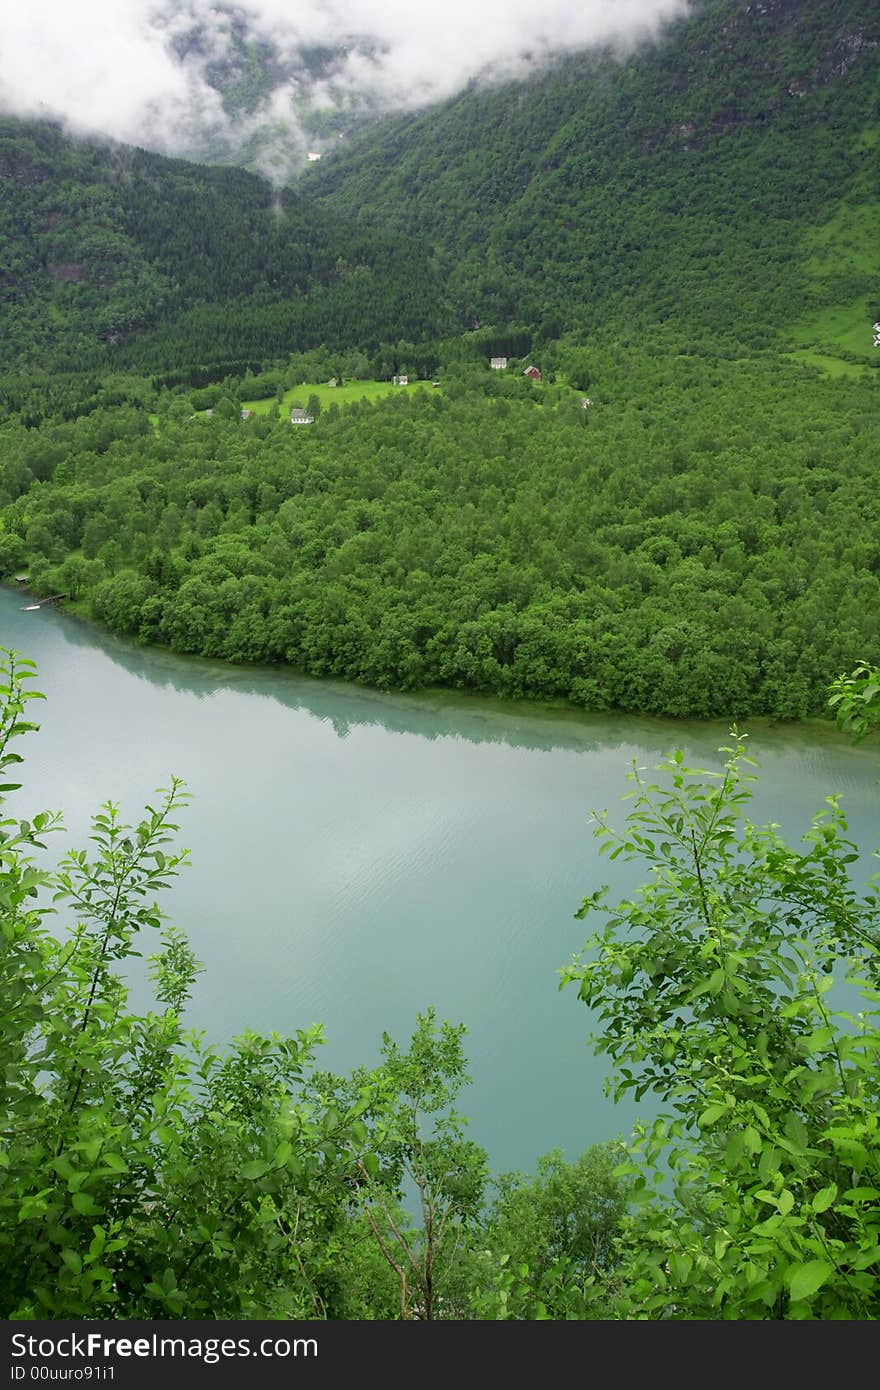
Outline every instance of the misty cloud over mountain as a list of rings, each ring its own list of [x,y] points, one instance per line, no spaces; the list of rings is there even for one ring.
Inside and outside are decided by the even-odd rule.
[[[402,0],[250,0],[230,6],[203,0],[85,0],[63,7],[54,0],[31,0],[0,19],[0,108],[17,114],[62,117],[72,131],[109,136],[166,152],[212,159],[235,158],[257,164],[270,173],[282,173],[304,160],[307,148],[321,150],[363,117],[385,110],[417,108],[452,95],[469,81],[523,76],[555,54],[602,42],[622,49],[658,33],[664,22],[686,12],[688,0],[551,0],[538,7],[529,0],[449,0],[442,6],[415,5]]]

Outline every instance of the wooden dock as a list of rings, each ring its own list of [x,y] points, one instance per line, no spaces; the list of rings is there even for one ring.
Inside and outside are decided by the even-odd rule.
[[[39,610],[43,606],[52,604],[66,597],[66,594],[61,593],[42,599],[38,602],[20,607],[20,611],[26,612]]]

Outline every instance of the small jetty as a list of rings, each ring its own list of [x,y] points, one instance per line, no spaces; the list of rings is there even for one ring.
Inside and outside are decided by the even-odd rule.
[[[25,612],[36,611],[40,609],[44,606],[50,605],[66,597],[64,593],[44,598],[37,602],[21,606],[20,611]]]

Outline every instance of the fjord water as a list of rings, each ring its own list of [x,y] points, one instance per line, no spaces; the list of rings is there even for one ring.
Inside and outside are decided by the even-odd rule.
[[[17,812],[64,808],[64,847],[85,845],[90,814],[111,798],[132,818],[173,773],[185,778],[195,798],[183,818],[181,838],[193,859],[162,905],[185,928],[206,970],[198,982],[188,1019],[217,1043],[244,1029],[292,1031],[320,1020],[327,1029],[319,1064],[341,1070],[376,1060],[383,1029],[405,1044],[418,1011],[433,1003],[441,1017],[466,1023],[472,1082],[461,1103],[474,1139],[488,1146],[494,1169],[532,1168],[538,1154],[560,1144],[572,1158],[589,1143],[628,1131],[638,1108],[612,1105],[603,1095],[604,1061],[589,1048],[590,1018],[571,987],[559,993],[557,971],[583,943],[588,927],[572,918],[583,896],[606,881],[620,897],[640,882],[640,871],[599,857],[588,823],[591,809],[607,808],[620,825],[631,760],[649,767],[678,745],[700,766],[717,767],[726,726],[562,713],[453,695],[409,697],[135,649],[51,609],[23,613],[21,594],[0,589],[0,641],[36,661],[48,704],[35,707],[43,729],[20,746],[27,758]],[[751,750],[763,765],[752,818],[779,821],[791,838],[802,834],[827,793],[842,793],[854,836],[866,851],[880,843],[880,753],[851,746],[831,728],[751,726]],[[867,856],[856,868],[863,878],[875,867]]]

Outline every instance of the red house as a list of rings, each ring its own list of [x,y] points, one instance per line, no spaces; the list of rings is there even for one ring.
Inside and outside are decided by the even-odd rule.
[[[540,371],[537,367],[530,365],[524,370],[523,374],[534,381],[540,381],[541,377]]]

